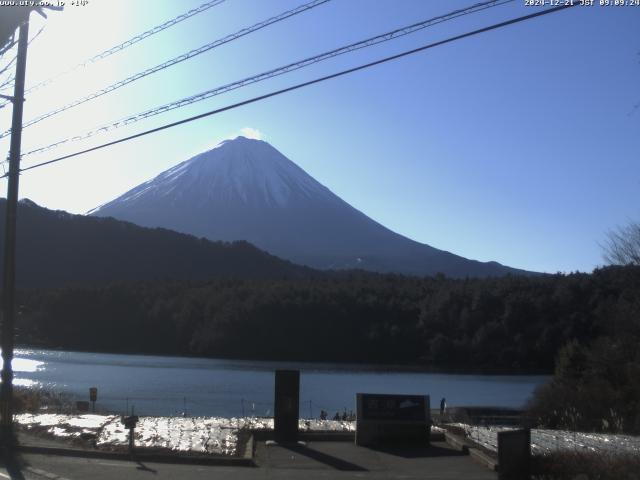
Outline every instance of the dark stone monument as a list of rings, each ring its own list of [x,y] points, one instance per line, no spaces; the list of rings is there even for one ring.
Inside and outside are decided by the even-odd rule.
[[[412,395],[365,394],[358,393],[357,401],[356,445],[370,446],[387,444],[392,445],[410,444],[425,446],[429,445],[431,421],[430,412],[430,396]]]
[[[276,442],[295,442],[298,438],[299,400],[300,372],[296,370],[276,370],[275,375],[275,381],[274,430]]]
[[[531,446],[531,442],[530,429],[522,429],[499,432],[497,433],[498,444],[499,480],[517,480],[528,479],[530,474]]]

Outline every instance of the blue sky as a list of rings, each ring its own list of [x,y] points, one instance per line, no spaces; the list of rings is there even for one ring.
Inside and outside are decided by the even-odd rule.
[[[345,200],[385,226],[416,240],[466,257],[538,271],[589,271],[603,263],[600,246],[608,229],[640,217],[640,110],[633,111],[640,98],[640,7],[575,7],[575,8],[460,41],[355,74],[241,108],[108,149],[22,174],[19,193],[46,207],[82,213],[113,198],[175,164],[249,128],[259,131],[266,140]],[[25,129],[23,146],[25,150],[84,132],[88,128],[380,33],[470,5],[474,1],[407,0],[335,0],[127,86],[118,91]],[[25,120],[182,53],[305,2],[287,0],[230,0],[27,96]],[[136,0],[91,0],[84,6],[68,6],[63,13],[51,13],[47,21],[33,18],[32,34],[44,25],[44,31],[30,46],[26,84],[31,85],[205,1]],[[24,166],[212,109],[536,10],[518,1],[448,22],[391,42],[331,60],[140,122],[106,135],[24,159]],[[10,108],[0,110],[2,131],[10,126]],[[0,140],[0,151],[8,151],[8,141]]]

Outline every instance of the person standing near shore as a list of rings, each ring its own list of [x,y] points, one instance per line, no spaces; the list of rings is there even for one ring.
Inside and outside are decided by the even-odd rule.
[[[441,418],[445,416],[444,415],[446,411],[446,400],[444,396],[441,400],[440,405],[440,414]]]

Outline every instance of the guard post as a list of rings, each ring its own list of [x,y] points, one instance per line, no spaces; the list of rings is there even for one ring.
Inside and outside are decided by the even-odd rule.
[[[498,447],[498,471],[500,480],[520,480],[530,478],[531,448],[531,434],[530,429],[521,429],[499,432],[497,435]]]
[[[276,370],[275,375],[275,391],[274,414],[274,432],[276,441],[281,442],[296,442],[298,438],[299,402],[300,371],[296,370]]]

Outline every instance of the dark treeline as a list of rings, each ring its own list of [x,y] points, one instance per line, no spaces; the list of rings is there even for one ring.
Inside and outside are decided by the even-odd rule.
[[[313,270],[277,258],[244,241],[232,242],[215,242],[159,228],[147,228],[109,218],[90,217],[45,209],[27,200],[22,200],[19,205],[17,229],[17,284],[21,287],[59,287],[65,285],[103,286],[113,282],[160,281],[171,279],[208,281],[213,278],[227,278],[232,277],[262,279],[311,277],[316,274]],[[6,200],[0,198],[0,252],[4,246],[4,224]],[[0,269],[4,260],[0,255]]]
[[[598,335],[583,340],[573,339],[562,348],[558,354],[553,379],[537,391],[530,406],[530,412],[538,424],[549,427],[588,431],[640,434],[640,284],[637,273],[640,267],[615,268],[607,272],[609,280],[608,293],[597,308]],[[599,272],[595,276],[606,272]]]
[[[457,280],[442,277],[420,278],[362,273],[331,274],[311,279],[283,280],[219,280],[208,283],[193,282],[126,284],[92,288],[67,287],[58,289],[22,291],[18,329],[18,344],[93,351],[154,353],[262,359],[412,364],[448,369],[552,372],[559,349],[570,343],[586,348],[598,338],[619,338],[621,332],[638,327],[638,317],[629,313],[640,304],[640,267],[612,267],[585,274]]]

